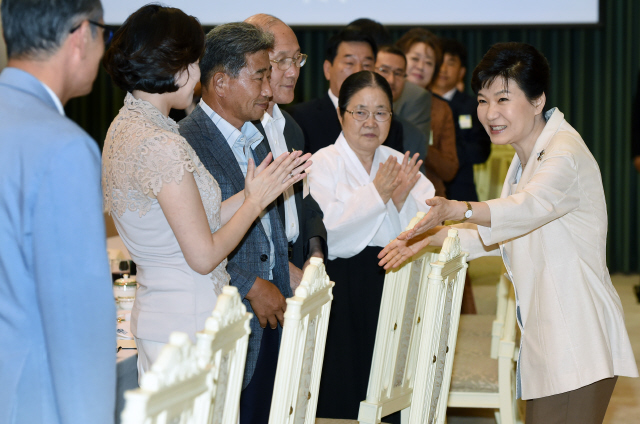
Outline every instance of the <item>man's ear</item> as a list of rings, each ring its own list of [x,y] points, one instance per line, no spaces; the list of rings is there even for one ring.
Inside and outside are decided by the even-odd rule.
[[[89,22],[86,19],[77,29],[69,34],[63,45],[69,48],[69,53],[72,58],[83,59],[87,56],[92,38],[92,34]]]
[[[210,84],[210,88],[214,90],[219,97],[226,97],[229,85],[229,77],[226,73],[222,72],[216,72],[211,80]]]
[[[332,65],[332,63],[327,60],[325,60],[323,64],[323,69],[324,75],[327,81],[331,80],[330,79],[330,72]]]

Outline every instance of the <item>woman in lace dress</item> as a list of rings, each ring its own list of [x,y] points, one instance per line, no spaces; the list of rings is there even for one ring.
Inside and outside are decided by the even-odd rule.
[[[194,87],[200,77],[198,62],[204,50],[204,33],[197,19],[175,8],[147,5],[131,15],[115,35],[113,43],[105,55],[104,64],[115,83],[127,92],[123,107],[109,128],[103,150],[103,186],[105,210],[112,214],[119,233],[137,266],[138,288],[131,318],[131,329],[137,343],[139,377],[150,368],[172,331],[182,331],[194,338],[214,308],[217,296],[230,279],[226,271],[227,256],[237,245],[263,209],[288,187],[302,178],[305,165],[295,168],[306,159],[298,152],[282,155],[269,165],[270,155],[258,168],[250,162],[244,191],[222,203],[219,186],[178,131],[178,126],[168,115],[171,108],[183,109],[191,103]]]

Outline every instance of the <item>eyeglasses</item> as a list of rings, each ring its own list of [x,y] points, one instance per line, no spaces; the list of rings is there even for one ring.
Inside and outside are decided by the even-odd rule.
[[[368,120],[371,115],[373,114],[375,120],[379,122],[384,122],[389,120],[393,113],[385,110],[380,110],[373,112],[367,110],[361,109],[363,110],[356,110],[352,111],[346,110],[344,111],[351,114],[355,120],[360,121],[364,121]]]
[[[392,74],[397,78],[404,78],[406,75],[405,71],[403,70],[398,69],[392,72],[391,68],[385,66],[381,66],[381,67],[375,69],[378,73],[383,75],[384,76],[389,76]]]
[[[88,20],[89,23],[103,29],[103,37],[105,45],[108,45],[111,41],[113,37],[114,31],[109,27],[96,21]],[[71,34],[81,27],[82,23],[81,23],[71,29],[70,32]]]
[[[308,55],[306,54],[300,54],[295,57],[289,57],[281,59],[273,59],[269,61],[275,63],[278,69],[282,71],[287,71],[291,66],[294,62],[296,67],[300,68],[305,65]]]

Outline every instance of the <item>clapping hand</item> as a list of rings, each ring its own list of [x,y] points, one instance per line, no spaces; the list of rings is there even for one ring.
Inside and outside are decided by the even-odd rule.
[[[272,155],[270,152],[262,163],[256,168],[253,159],[249,159],[247,173],[245,180],[245,191],[246,199],[257,204],[262,211],[290,186],[303,179],[305,175],[304,170],[313,163],[307,160],[311,157],[310,153],[303,155],[299,150],[291,153],[284,153],[271,162]]]
[[[391,197],[398,211],[401,210],[410,192],[413,188],[420,178],[420,168],[423,162],[422,160],[419,160],[419,154],[417,153],[409,160],[410,152],[407,151],[404,156],[402,164],[397,176],[398,184],[393,192]]]
[[[402,167],[397,161],[396,156],[390,156],[385,162],[380,165],[373,181],[374,185],[385,205],[391,199],[392,195],[401,182],[398,176]]]

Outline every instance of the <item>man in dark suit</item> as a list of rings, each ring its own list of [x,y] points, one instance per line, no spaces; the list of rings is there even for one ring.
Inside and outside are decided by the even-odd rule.
[[[232,23],[218,26],[207,35],[205,54],[200,61],[202,93],[202,99],[194,111],[180,123],[180,131],[194,149],[202,162],[220,185],[223,201],[243,191],[248,160],[252,158],[258,164],[270,153],[268,145],[251,121],[261,118],[268,106],[272,92],[269,84],[270,66],[268,52],[273,46],[273,36],[247,23]],[[278,355],[280,331],[286,306],[285,297],[291,297],[287,238],[276,205],[272,203],[255,222],[241,243],[229,257],[227,270],[231,278],[230,284],[237,287],[247,309],[255,315],[251,322],[251,329],[240,404],[240,424],[267,423]]]
[[[269,55],[272,66],[270,84],[273,95],[270,101],[267,111],[259,121],[253,122],[269,143],[270,150],[276,157],[288,150],[304,150],[304,136],[300,127],[290,115],[279,108],[278,104],[287,104],[293,101],[295,86],[300,73],[300,68],[306,63],[306,55],[301,53],[297,37],[290,27],[277,18],[266,14],[256,14],[244,21],[250,23],[273,35],[275,44]],[[311,256],[323,259],[327,256],[326,229],[322,221],[323,215],[322,211],[311,195],[303,196],[303,182],[299,182],[285,192],[277,201],[278,209],[281,219],[284,223],[290,248],[289,266],[292,289],[301,283],[304,270]]]
[[[329,82],[330,87],[326,95],[320,98],[294,106],[290,110],[291,115],[301,127],[305,138],[305,152],[315,152],[334,143],[342,130],[337,114],[339,91],[345,79],[352,74],[364,70],[373,71],[377,49],[375,42],[371,36],[359,30],[348,27],[332,37],[328,42],[323,67],[325,77]],[[402,152],[402,126],[396,124],[391,127],[388,137],[383,144]]]
[[[459,163],[459,168],[455,177],[446,186],[447,197],[454,200],[478,201],[474,180],[473,165],[484,163],[489,157],[491,150],[491,143],[487,133],[480,123],[477,117],[477,101],[470,96],[457,90],[456,85],[463,79],[466,72],[467,53],[465,48],[459,41],[452,39],[441,39],[441,45],[443,49],[444,59],[434,86],[433,91],[447,100],[452,110],[456,132],[456,146]]]

